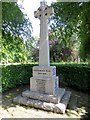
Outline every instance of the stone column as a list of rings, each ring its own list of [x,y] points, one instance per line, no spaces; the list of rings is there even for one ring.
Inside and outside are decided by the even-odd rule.
[[[40,19],[40,39],[39,54],[39,66],[50,66],[50,62],[49,49],[48,33],[48,19],[50,16],[51,15],[52,15],[54,11],[52,7],[48,6],[47,6],[46,2],[42,1],[44,2],[40,2],[40,6],[37,11],[34,12],[34,15],[35,17]]]
[[[56,75],[56,67],[54,66],[50,66],[50,62],[49,49],[48,32],[48,17],[49,19],[50,15],[52,15],[54,11],[52,7],[48,6],[47,5],[45,1],[41,2],[40,1],[40,6],[37,11],[34,12],[34,16],[40,20],[40,39],[39,54],[39,66],[34,66],[33,69],[33,77],[30,78],[30,90],[35,92],[44,93],[51,94],[55,94],[58,88],[58,77]]]

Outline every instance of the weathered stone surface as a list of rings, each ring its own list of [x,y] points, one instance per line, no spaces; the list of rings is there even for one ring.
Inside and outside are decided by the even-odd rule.
[[[66,106],[70,98],[71,94],[71,92],[69,91],[65,91],[65,93],[61,100],[61,103],[65,104]]]
[[[24,97],[33,98],[31,99],[36,99],[47,102],[55,103],[59,103],[61,99],[65,92],[65,89],[63,88],[59,88],[56,93],[55,95],[46,94],[38,93],[40,92],[35,92],[27,90],[23,92],[22,91],[22,96]]]
[[[51,94],[55,94],[56,90],[57,90],[59,85],[58,84],[58,77],[31,77],[30,80],[30,90],[32,91],[36,91],[37,92]]]
[[[33,77],[49,77],[56,76],[56,66],[34,66],[33,69]]]
[[[21,104],[28,106],[34,107],[37,108],[46,110],[51,111],[58,113],[65,113],[65,112],[68,102],[70,98],[71,92],[67,91],[63,97],[61,103],[56,104],[52,103],[50,103],[38,100],[30,99],[25,97],[19,96],[13,99],[13,102]]]
[[[62,101],[58,104],[56,104],[56,106],[58,109],[57,108],[58,111],[56,112],[60,112],[65,113],[66,108],[70,99],[71,93],[70,91],[65,91],[65,93],[61,100]]]
[[[40,38],[39,53],[39,66],[50,66],[50,61],[49,48],[48,33],[48,18],[54,11],[52,7],[48,6],[46,2],[45,1],[41,1],[43,2],[40,2],[40,6],[37,11],[34,12],[34,15],[35,17],[40,19]]]

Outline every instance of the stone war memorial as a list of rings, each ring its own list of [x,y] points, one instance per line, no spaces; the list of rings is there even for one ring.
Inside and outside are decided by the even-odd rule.
[[[13,102],[17,104],[24,105],[36,108],[42,109],[48,111],[50,111],[58,113],[65,113],[66,108],[70,99],[71,93],[70,91],[67,91],[63,88],[59,88],[59,79],[57,75],[56,77],[56,67],[54,66],[50,66],[49,48],[48,33],[48,19],[54,12],[53,8],[47,5],[48,4],[44,1],[42,1],[41,3],[40,1],[40,6],[37,11],[34,12],[34,16],[40,20],[40,37],[39,54],[39,66],[34,66],[33,69],[33,77],[30,78],[30,90],[25,90],[27,91],[22,92],[22,95],[18,96],[13,99]]]

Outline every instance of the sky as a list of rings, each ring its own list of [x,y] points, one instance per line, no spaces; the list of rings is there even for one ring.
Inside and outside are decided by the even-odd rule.
[[[32,23],[33,30],[32,35],[32,36],[37,37],[39,37],[40,29],[40,20],[39,19],[34,17],[34,11],[36,11],[40,6],[40,1],[45,1],[43,0],[24,0],[23,2],[19,1],[18,0],[18,4],[22,4],[22,5],[25,10],[25,12],[29,18],[31,23]],[[56,0],[46,0],[46,1],[49,6],[52,2],[56,2]]]

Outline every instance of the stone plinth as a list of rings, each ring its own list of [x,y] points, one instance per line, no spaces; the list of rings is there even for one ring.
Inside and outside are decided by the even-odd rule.
[[[56,76],[56,66],[34,66],[33,69],[33,77],[49,77]]]
[[[59,103],[61,99],[65,93],[65,89],[63,88],[59,88],[56,93],[55,95],[49,94],[44,94],[46,93],[43,94],[39,92],[33,92],[29,90],[27,90],[23,92],[22,91],[22,96],[25,97],[27,97],[31,99],[36,99],[42,101],[54,103]]]
[[[58,88],[58,77],[46,77],[48,78],[44,77],[31,77],[30,80],[30,90],[36,92],[44,93],[51,94],[55,94],[55,92]]]
[[[56,75],[56,67],[54,66],[34,66],[33,69],[33,77],[30,78],[30,91],[38,92],[43,93],[52,94],[53,96],[56,92],[59,86],[58,83],[58,77]]]
[[[66,91],[61,100],[60,103],[56,104],[48,102],[43,101],[36,99],[31,99],[25,96],[26,97],[18,96],[15,98],[13,100],[14,103],[23,105],[32,107],[45,110],[48,111],[50,111],[58,113],[65,113],[66,108],[68,104],[68,102],[70,98],[71,92],[70,91]]]

